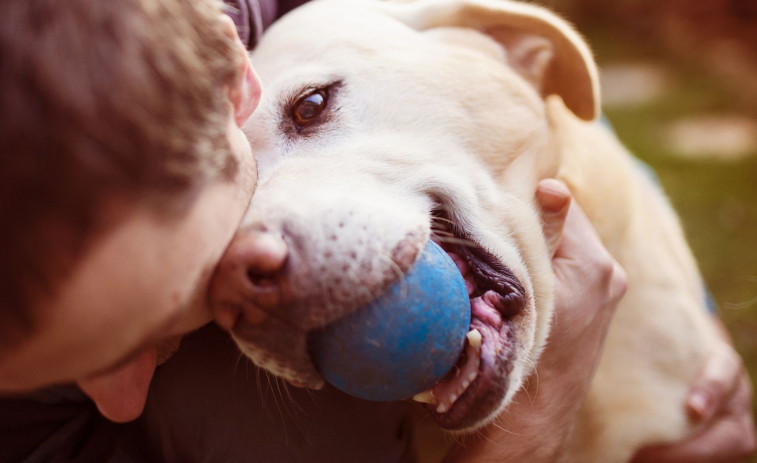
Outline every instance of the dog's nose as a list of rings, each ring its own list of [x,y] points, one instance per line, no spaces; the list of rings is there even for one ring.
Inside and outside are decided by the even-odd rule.
[[[210,289],[211,304],[216,322],[225,329],[230,330],[241,320],[248,324],[259,324],[267,318],[267,311],[276,307],[282,302],[282,285],[284,281],[283,275],[289,252],[287,245],[280,235],[266,231],[243,229],[237,233],[220,261]]]

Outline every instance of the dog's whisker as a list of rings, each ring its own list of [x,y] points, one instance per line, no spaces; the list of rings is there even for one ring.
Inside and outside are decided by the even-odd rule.
[[[431,237],[439,240],[446,239],[452,239],[457,238],[453,233],[443,230],[436,230],[432,229],[431,232]]]
[[[524,392],[528,398],[530,403],[533,405],[539,390],[539,380],[538,371],[535,365],[532,361],[527,361],[530,365],[533,374],[524,380],[520,387]],[[529,387],[532,380],[536,380],[536,384],[535,390],[533,398],[529,391]]]
[[[276,389],[271,385],[271,389],[275,404],[282,423],[282,426],[284,430],[285,442],[288,443],[288,433],[286,427],[286,421],[283,409],[282,404],[279,400],[280,396],[282,403],[283,401],[283,395],[281,395],[281,386],[280,381],[282,381],[280,377],[269,375],[269,385],[271,376],[273,376],[274,381],[276,385]],[[278,397],[276,393],[278,391],[279,396]]]
[[[517,436],[523,436],[524,434],[513,431],[507,428],[501,423],[498,421],[500,420],[496,420],[491,424],[500,430],[506,433]]]
[[[287,383],[286,391],[289,402],[293,407],[295,411],[301,415],[306,413],[304,409],[301,404],[297,401],[293,395],[292,390],[293,386]]]
[[[281,382],[280,392],[283,406],[284,410],[291,420],[295,423],[297,422],[296,416],[297,412],[302,412],[302,410],[298,405],[294,399],[291,390],[291,386],[286,380]]]
[[[392,271],[396,274],[397,278],[401,278],[404,274],[402,269],[390,256],[386,255],[379,255],[377,258],[387,263]]]
[[[432,234],[436,234],[450,236],[454,236],[454,232],[449,228],[451,227],[441,226],[432,223],[429,228]]]
[[[434,234],[433,236],[439,239],[437,240],[442,243],[456,244],[461,246],[474,248],[479,246],[475,242],[465,239],[452,236],[453,237],[444,237],[446,236],[438,237]]]
[[[483,430],[479,429],[477,429],[474,433],[475,436],[480,440],[485,441],[491,444],[495,444],[496,442],[495,440],[485,434],[484,434]]]
[[[442,223],[438,223],[434,221],[430,221],[429,227],[432,232],[436,232],[449,234],[453,234],[452,228],[453,230],[454,226],[453,226]]]
[[[533,362],[529,361],[531,368],[533,372],[533,376],[535,377],[536,383],[534,395],[534,399],[538,396],[540,383],[540,379],[538,370]]]
[[[260,368],[256,368],[256,382],[258,393],[261,403],[265,403],[263,394],[262,385],[261,375],[263,370]]]
[[[445,222],[451,226],[455,226],[455,222],[448,218],[437,215],[432,215],[431,218],[432,224],[436,222]]]
[[[452,442],[459,445],[463,445],[464,440],[463,439],[463,435],[459,434],[445,433],[445,435],[449,437],[447,439],[447,443]]]

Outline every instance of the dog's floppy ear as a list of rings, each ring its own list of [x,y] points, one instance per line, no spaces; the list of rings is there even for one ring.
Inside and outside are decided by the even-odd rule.
[[[416,30],[424,30],[440,27],[459,27],[472,28],[487,34],[499,42],[506,50],[510,66],[539,90],[544,97],[555,94],[560,96],[568,108],[577,116],[585,120],[593,120],[599,115],[599,89],[597,69],[588,46],[569,24],[546,9],[529,4],[506,0],[419,0],[388,2],[384,3],[388,13]]]

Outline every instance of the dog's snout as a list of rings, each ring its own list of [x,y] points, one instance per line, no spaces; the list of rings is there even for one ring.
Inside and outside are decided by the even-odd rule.
[[[218,324],[228,330],[232,329],[241,318],[246,324],[260,324],[266,319],[268,311],[280,305],[283,298],[284,274],[289,252],[288,246],[281,236],[275,233],[257,230],[242,229],[236,235],[221,260],[211,286],[210,294],[214,315]]]

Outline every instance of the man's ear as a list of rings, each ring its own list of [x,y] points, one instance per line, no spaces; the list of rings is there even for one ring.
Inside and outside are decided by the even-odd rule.
[[[599,114],[599,89],[597,68],[587,44],[568,23],[546,9],[530,4],[506,0],[419,0],[411,2],[399,1],[382,3],[385,12],[418,31],[443,27],[470,28],[490,36],[505,49],[509,66],[535,87],[545,98],[550,95],[558,95],[575,115],[585,120],[594,120]]]
[[[235,121],[240,128],[254,111],[260,101],[261,91],[261,86],[260,81],[252,67],[248,51],[237,34],[236,26],[231,18],[224,14],[221,19],[223,24],[224,32],[234,43],[235,51],[238,55],[237,62],[238,63],[235,75],[227,90],[229,99],[233,107]]]

